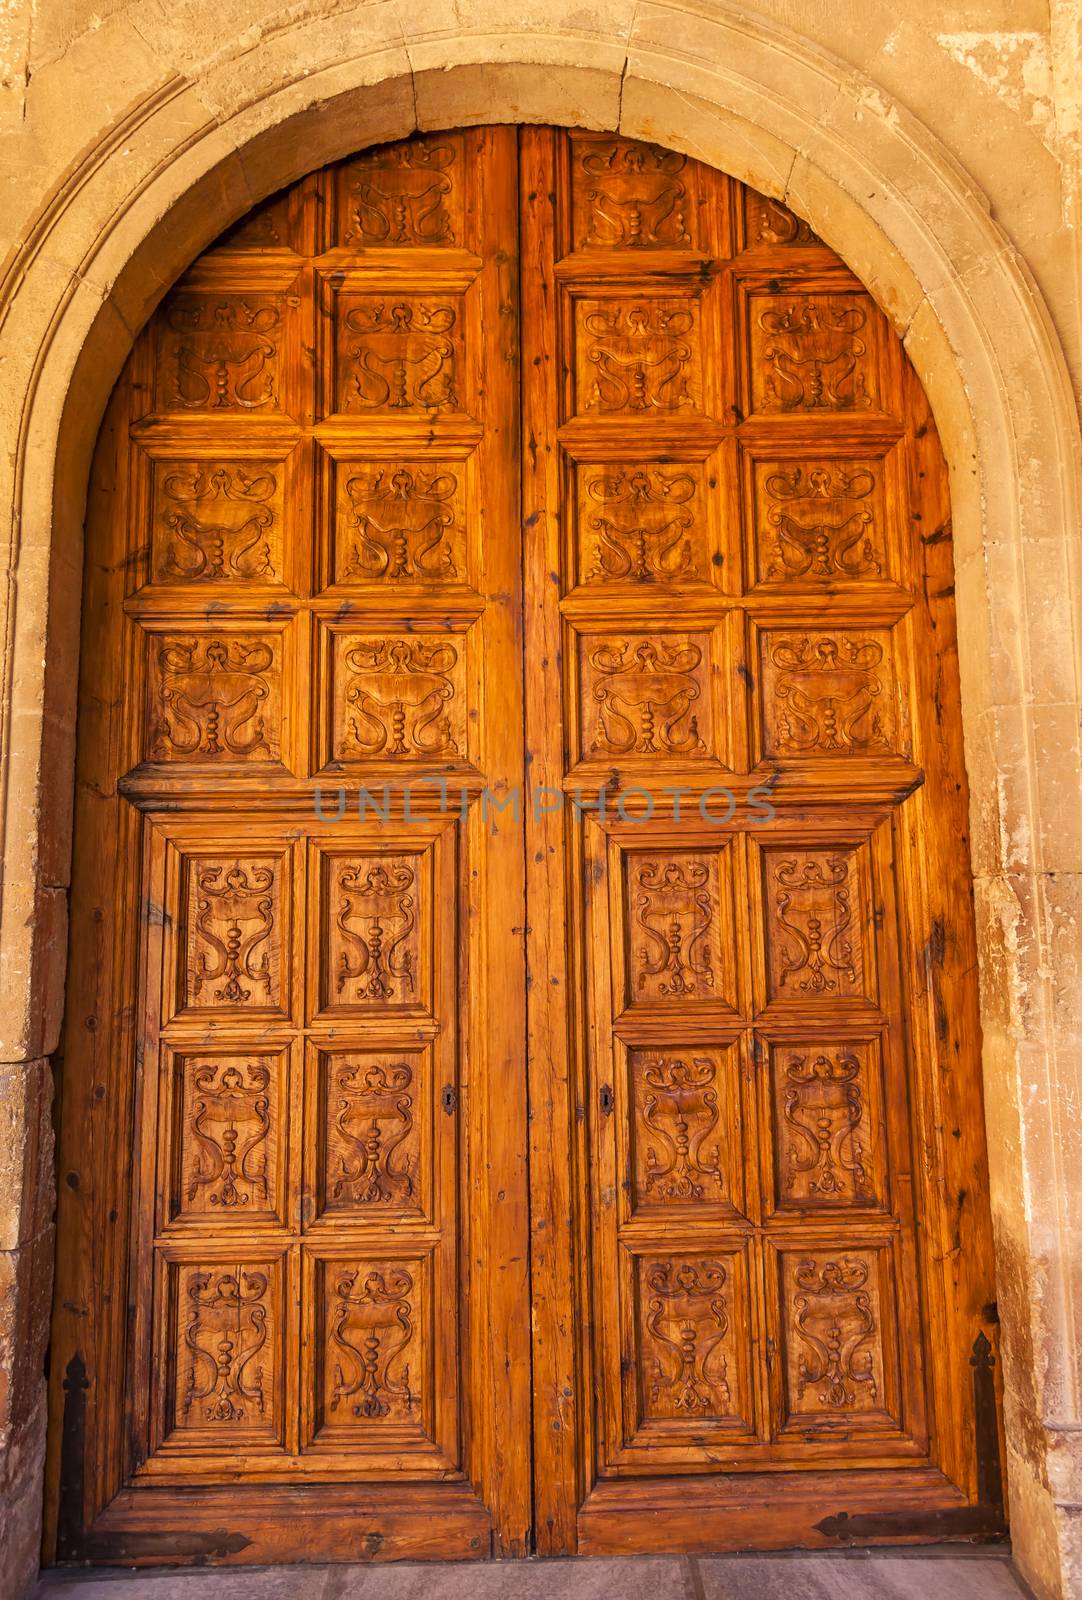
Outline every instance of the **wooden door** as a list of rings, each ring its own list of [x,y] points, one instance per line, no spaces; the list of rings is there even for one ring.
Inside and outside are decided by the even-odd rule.
[[[898,340],[859,281],[786,209],[678,154],[606,135],[528,130],[521,137],[527,716],[532,839],[528,862],[537,1537],[540,1548],[598,1552],[809,1545],[994,1531],[1002,1519],[990,1354],[994,1330],[946,476],[928,407]]]
[[[894,333],[843,264],[786,210],[683,156],[608,136],[492,128],[421,137],[324,169],[261,208],[197,261],[142,334],[102,427],[88,520],[70,987],[60,1082],[59,1250],[52,1358],[47,1554],[60,1560],[241,1562],[806,1545],[990,1533],[1001,1524],[975,984],[945,471],[927,406]]]

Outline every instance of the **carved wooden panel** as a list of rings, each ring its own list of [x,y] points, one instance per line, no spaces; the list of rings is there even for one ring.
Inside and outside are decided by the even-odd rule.
[[[713,698],[712,635],[706,629],[694,632],[630,632],[619,635],[592,633],[577,636],[580,669],[581,747],[586,760],[608,760],[615,757],[648,757],[660,763],[667,759],[708,759],[718,755]]]
[[[816,414],[824,412],[860,412],[879,407],[882,396],[879,349],[881,333],[879,314],[868,297],[860,294],[818,293],[771,294],[751,293],[747,299],[751,401],[754,412]]]
[[[409,293],[361,293],[344,289],[335,295],[335,333],[336,341],[334,409],[355,418],[416,415],[433,417],[470,410],[465,361],[467,309],[464,295],[442,290],[420,295]]]
[[[864,1001],[874,1005],[876,993],[875,958],[869,935],[871,926],[869,869],[865,851],[850,846],[816,849],[772,845],[761,852],[763,906],[767,953],[767,1000],[826,1009],[843,1001]]]
[[[155,319],[156,343],[154,398],[157,411],[166,414],[266,417],[295,410],[299,376],[293,356],[298,334],[296,319],[299,297],[283,292],[207,288],[176,290]]]
[[[579,585],[612,584],[631,589],[639,585],[722,586],[723,557],[712,514],[717,498],[718,480],[715,472],[700,462],[661,465],[649,462],[580,465],[576,468],[574,577]]]
[[[765,630],[758,635],[764,755],[801,758],[881,755],[906,749],[907,739],[900,723],[892,638],[888,631],[865,628],[825,631]]]
[[[213,457],[157,457],[148,462],[148,521],[150,532],[149,582],[153,585],[200,589],[220,583],[232,587],[289,586],[291,581],[286,545],[286,503],[296,491],[289,460],[270,455],[242,456],[216,452]]]
[[[623,862],[626,930],[626,1005],[685,1011],[689,1006],[712,1005],[737,1010],[736,944],[734,922],[731,844],[717,850],[641,849],[626,852]]]
[[[331,548],[327,574],[329,583],[349,588],[375,586],[382,590],[416,584],[437,591],[466,585],[468,574],[467,541],[467,462],[427,460],[334,461],[333,465]]]
[[[387,632],[362,634],[336,629],[330,634],[331,716],[329,759],[336,762],[382,761],[429,764],[438,760],[464,761],[468,756],[466,635],[446,632]]]
[[[465,190],[468,176],[463,134],[443,133],[377,147],[335,168],[336,213],[335,244],[353,249],[465,246]]]
[[[166,1447],[233,1454],[237,1449],[266,1450],[282,1446],[286,1351],[284,1341],[284,1262],[280,1256],[251,1251],[225,1252],[210,1245],[196,1255],[169,1251],[160,1263],[159,1294],[165,1302],[160,1326],[164,1341],[161,1353],[161,1430]]]
[[[854,1239],[836,1247],[808,1244],[779,1251],[784,1426],[791,1428],[890,1425],[897,1411],[897,1381],[894,1352],[894,1305],[889,1244],[863,1246]]]
[[[318,1008],[321,1013],[366,1015],[424,1012],[432,1003],[432,899],[430,858],[422,852],[349,851],[328,849],[320,854],[318,919],[315,925],[318,972]],[[449,918],[452,907],[441,908]]]
[[[292,890],[290,856],[265,850],[258,853],[234,852],[184,853],[180,862],[179,918],[175,941],[177,1013],[244,1017],[289,1016],[291,1005]]]
[[[577,298],[574,307],[574,411],[581,415],[652,417],[703,412],[702,304],[696,297],[649,296],[622,298]]]
[[[289,1197],[288,1143],[290,1119],[289,1052],[265,1047],[245,1050],[232,1045],[215,1050],[166,1052],[170,1077],[165,1096],[166,1116],[171,1125],[163,1133],[172,1153],[166,1222],[217,1228],[234,1224],[246,1227],[263,1221],[288,1225]]]
[[[147,686],[146,760],[186,766],[260,765],[281,764],[286,761],[285,737],[290,677],[289,636],[286,627],[222,625],[154,629],[146,634]]]
[[[637,141],[602,135],[576,134],[569,141],[571,168],[571,218],[574,249],[657,249],[686,250],[709,248],[707,219],[702,215],[705,202],[699,181],[697,164],[681,154]]]
[[[752,495],[753,569],[758,583],[772,587],[865,585],[897,580],[897,531],[887,518],[887,466],[880,460],[805,455],[789,459],[756,459],[752,465]]]
[[[780,1211],[835,1211],[845,1209],[880,1209],[885,1203],[886,1156],[878,1040],[833,1041],[810,1036],[799,1041],[769,1044],[773,1113],[773,1151],[775,1204]]]
[[[430,1196],[429,1153],[433,1063],[423,1049],[387,1046],[362,1050],[339,1046],[318,1053],[318,1124],[314,1131],[318,1214],[331,1220],[379,1222],[387,1217],[424,1214]]]
[[[698,1044],[632,1048],[627,1053],[630,1111],[631,1207],[636,1216],[657,1211],[694,1216],[710,1206],[740,1213],[744,1211],[745,1166],[749,1155],[744,1146],[740,1085],[741,1064],[738,1045],[717,1046]]]
[[[743,188],[745,243],[747,248],[771,248],[795,245],[821,245],[820,241],[806,221],[798,217],[778,200],[757,193],[749,188]]]
[[[645,1253],[635,1258],[635,1363],[639,1377],[639,1414],[642,1424],[681,1424],[684,1431],[725,1428],[744,1432],[748,1427],[753,1408],[747,1386],[744,1349],[748,1326],[748,1309],[743,1254],[716,1247],[712,1250]]]

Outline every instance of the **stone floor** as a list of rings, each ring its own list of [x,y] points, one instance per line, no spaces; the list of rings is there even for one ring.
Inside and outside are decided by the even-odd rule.
[[[1025,1600],[1027,1594],[1004,1552],[945,1547],[936,1549],[725,1557],[658,1557],[427,1565],[417,1564],[306,1566],[267,1568],[52,1571],[42,1576],[34,1600]]]

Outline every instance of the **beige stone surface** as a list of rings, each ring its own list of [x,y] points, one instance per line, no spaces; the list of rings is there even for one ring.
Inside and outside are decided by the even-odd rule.
[[[41,1465],[41,1367],[52,1243],[46,1056],[55,1046],[63,997],[81,528],[88,462],[101,411],[133,337],[173,278],[224,227],[281,184],[369,142],[462,122],[540,120],[612,128],[673,145],[785,200],[852,264],[901,331],[935,411],[951,468],[965,742],[970,783],[992,1197],[996,1228],[1012,1518],[1017,1559],[1040,1600],[1082,1592],[1082,1182],[1082,734],[1082,553],[1078,395],[1082,393],[1082,7],[1070,0],[760,0],[49,0],[9,0],[0,13],[0,429],[0,618],[0,825],[4,837],[0,914],[0,1254],[0,1570],[17,1596],[33,1577]]]

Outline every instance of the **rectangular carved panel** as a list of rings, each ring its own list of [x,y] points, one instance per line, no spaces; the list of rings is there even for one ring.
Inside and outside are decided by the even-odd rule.
[[[335,294],[335,371],[334,410],[355,418],[386,416],[434,416],[470,410],[465,363],[467,306],[464,295],[434,288],[430,293],[363,294],[350,289]]]
[[[581,585],[616,584],[627,587],[655,584],[722,586],[723,558],[711,514],[711,499],[718,487],[717,472],[699,461],[664,465],[649,463],[579,464],[575,471],[575,581]],[[729,585],[739,581],[735,572],[729,575]]]
[[[864,585],[898,580],[899,529],[888,520],[886,493],[886,461],[808,454],[798,459],[756,459],[751,465],[753,569],[758,584],[771,587]]]
[[[234,1045],[211,1051],[165,1053],[170,1079],[166,1087],[166,1147],[171,1155],[165,1219],[171,1223],[208,1227],[264,1222],[288,1225],[290,1204],[288,1143],[290,1120],[289,1056],[287,1050],[243,1050]]]
[[[766,984],[768,1001],[827,1008],[841,1001],[875,1003],[877,990],[870,914],[871,904],[868,858],[864,847],[844,846],[815,849],[780,846],[763,849],[761,856],[763,907],[766,941]]]
[[[293,355],[299,342],[296,324],[298,297],[264,290],[229,290],[209,288],[177,290],[156,319],[154,399],[160,413],[233,413],[246,416],[270,416],[296,412],[299,366]]]
[[[745,1357],[751,1327],[745,1259],[741,1250],[717,1248],[692,1251],[685,1249],[674,1251],[659,1249],[646,1252],[634,1259],[636,1360],[639,1385],[638,1406],[640,1426],[678,1424],[678,1431],[724,1430],[746,1432],[754,1415]]]
[[[770,1043],[769,1048],[772,1106],[775,1205],[779,1211],[829,1211],[858,1208],[876,1209],[885,1206],[886,1149],[882,1113],[881,1074],[878,1039],[835,1042],[810,1038],[800,1042]]]
[[[379,146],[335,168],[336,210],[334,244],[353,249],[465,246],[465,193],[467,177],[463,134],[450,133]]]
[[[778,1267],[781,1301],[783,1424],[786,1429],[807,1429],[821,1436],[828,1428],[897,1427],[898,1392],[893,1274],[889,1244],[867,1245],[851,1240],[840,1246],[828,1247],[810,1243],[778,1250]]]
[[[285,1260],[279,1255],[262,1255],[250,1249],[239,1254],[208,1246],[197,1254],[168,1251],[158,1261],[158,1365],[160,1438],[167,1448],[213,1454],[281,1447],[283,1440],[285,1368]]]
[[[342,587],[421,585],[435,589],[464,586],[467,581],[467,462],[426,460],[336,460],[332,468],[331,549],[327,563],[327,581]]]
[[[292,873],[290,854],[268,850],[259,852],[193,852],[182,854],[179,889],[178,924],[175,937],[176,1005],[178,1015],[227,1018],[288,1017],[291,1011]]]
[[[355,1050],[344,1046],[319,1051],[312,1064],[317,1077],[312,1138],[318,1214],[331,1220],[377,1222],[388,1216],[423,1216],[431,1204],[431,1112],[433,1064],[428,1050],[390,1046]]]
[[[339,851],[327,848],[318,855],[318,916],[314,928],[313,970],[317,990],[316,1007],[318,1015],[424,1015],[432,1006],[432,859],[423,852]],[[448,927],[453,927],[453,906],[440,906]]]
[[[754,412],[779,413],[859,412],[882,407],[883,402],[880,352],[881,332],[880,315],[866,295],[847,293],[772,294],[752,292],[747,297],[751,405]]]
[[[425,632],[361,634],[333,628],[325,638],[330,660],[330,722],[327,760],[337,762],[384,761],[427,764],[436,761],[465,761],[468,752],[466,635],[462,633]]]
[[[631,1048],[627,1054],[630,1112],[630,1174],[632,1215],[661,1212],[689,1220],[704,1211],[719,1208],[739,1214],[744,1212],[745,1167],[754,1143],[745,1139],[741,1104],[739,1044],[723,1046],[708,1045]]]
[[[580,415],[609,416],[639,416],[692,415],[704,412],[702,351],[703,333],[702,303],[692,295],[679,298],[644,294],[630,298],[577,298],[574,303],[574,411]]]
[[[713,699],[713,634],[709,629],[692,632],[631,631],[618,635],[586,632],[577,636],[580,689],[580,740],[584,760],[607,761],[617,757],[648,757],[660,769],[665,760],[708,760],[720,757]]]
[[[733,893],[732,847],[728,844],[719,849],[690,851],[671,848],[627,851],[623,860],[626,931],[626,1004],[668,1011],[703,1005],[738,1011],[737,950]]]
[[[864,756],[906,752],[908,741],[901,719],[890,631],[865,628],[825,631],[763,630],[758,637],[762,717],[762,756],[802,758]]]
[[[285,539],[286,507],[299,491],[288,460],[273,456],[243,457],[224,452],[213,457],[158,457],[149,463],[150,584],[157,586],[290,586]]]
[[[145,750],[148,761],[183,765],[286,764],[286,723],[290,676],[290,640],[287,628],[240,629],[218,627],[147,632],[147,717]]]
[[[614,138],[610,135],[573,134],[569,141],[571,165],[571,220],[573,249],[710,250],[709,216],[703,210],[707,202],[700,183],[698,165],[681,154],[638,141]]]

